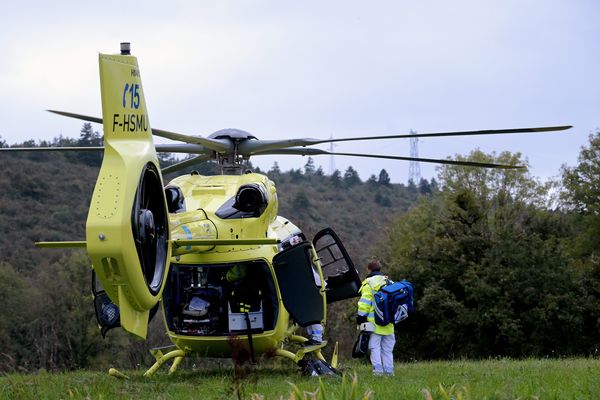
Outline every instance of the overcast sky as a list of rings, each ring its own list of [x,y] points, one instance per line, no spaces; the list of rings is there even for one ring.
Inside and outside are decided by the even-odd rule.
[[[44,109],[57,109],[101,117],[97,53],[118,53],[120,41],[129,41],[139,62],[151,126],[182,133],[206,135],[223,128],[241,128],[262,139],[305,137],[317,138],[386,135],[398,133],[510,128],[573,124],[574,128],[566,132],[485,137],[433,138],[419,140],[419,156],[433,158],[467,154],[472,150],[521,152],[530,162],[532,175],[545,179],[557,175],[562,164],[575,165],[580,147],[588,143],[588,135],[600,127],[600,1],[573,0],[335,1],[138,1],[57,2],[5,2],[0,13],[0,136],[10,144],[29,139],[51,139],[59,135],[78,138],[82,122],[47,113]],[[363,180],[385,168],[394,182],[407,182],[409,163],[335,157],[335,167],[343,172],[351,164]],[[338,143],[336,151],[410,156],[409,140]],[[253,158],[252,162],[268,170],[276,159],[284,170],[303,167],[307,159],[299,156]],[[422,177],[435,177],[435,165],[420,163]],[[315,162],[329,172],[331,159],[317,155]]]

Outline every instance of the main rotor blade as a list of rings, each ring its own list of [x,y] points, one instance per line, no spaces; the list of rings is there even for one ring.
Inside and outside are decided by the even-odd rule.
[[[212,159],[212,157],[208,155],[201,155],[203,156],[198,156],[166,167],[161,170],[162,174],[172,173],[198,163]]]
[[[162,137],[177,141],[181,141],[185,143],[201,145],[213,151],[221,153],[228,153],[233,151],[233,143],[225,139],[218,139],[204,138],[195,136],[180,134],[164,130],[152,128],[152,133],[153,135]]]
[[[157,152],[175,153],[196,154],[208,155],[213,156],[215,152],[212,150],[200,145],[195,144],[181,143],[176,144],[155,144],[155,148]]]
[[[457,136],[488,135],[522,133],[533,133],[559,131],[566,130],[572,128],[572,125],[567,125],[565,126],[537,127],[531,128],[516,128],[492,130],[459,131],[451,132],[422,133],[394,135],[370,137],[348,138],[324,140],[322,143],[327,143],[331,142],[360,140],[383,139],[408,138],[434,137]]]
[[[525,166],[515,165],[508,165],[502,164],[452,160],[442,159],[435,159],[410,157],[368,154],[352,153],[330,152],[320,149],[308,148],[286,148],[288,149],[272,150],[258,153],[254,155],[301,155],[305,156],[320,155],[335,155],[359,157],[385,159],[423,162],[430,163],[453,165],[490,168],[511,169],[522,169],[526,168]]]
[[[100,152],[104,150],[104,147],[93,146],[81,147],[60,147],[20,147],[4,148],[0,148],[0,151],[15,152],[54,152],[58,151],[59,152],[64,151],[68,152],[72,151],[95,152]]]
[[[418,138],[429,137],[458,136],[485,135],[521,133],[533,133],[559,131],[570,129],[572,125],[564,126],[539,127],[529,128],[516,128],[510,129],[488,130],[445,132],[431,133],[409,134],[379,136],[363,137],[341,138],[321,139],[304,138],[281,140],[269,140],[247,141],[240,144],[239,149],[240,153],[250,155],[269,150],[283,149],[293,146],[306,146],[324,143],[329,143],[347,141],[379,140],[386,139]]]
[[[60,115],[68,117],[96,123],[102,124],[103,122],[102,118],[95,117],[79,114],[62,111],[54,110],[46,110],[46,111]]]
[[[63,147],[56,146],[54,147],[20,147],[0,148],[0,151],[13,152],[102,152],[105,147],[95,146]],[[202,146],[193,144],[155,144],[155,148],[157,152],[194,154],[200,154],[212,157],[215,152]]]
[[[233,151],[233,145],[230,141],[222,139],[216,139],[206,138],[176,133],[160,129],[152,128],[152,134],[156,136],[167,138],[172,140],[181,141],[185,143],[202,145],[211,150],[219,152],[229,152]],[[103,122],[102,118],[95,117],[63,111],[51,110],[46,110],[59,115],[68,117],[102,124]]]

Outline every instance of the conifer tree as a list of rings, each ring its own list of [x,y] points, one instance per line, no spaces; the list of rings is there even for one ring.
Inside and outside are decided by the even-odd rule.
[[[340,171],[336,169],[331,176],[331,179],[334,186],[338,187],[341,185],[342,181],[341,173]]]
[[[277,161],[275,161],[273,165],[269,171],[268,172],[269,177],[274,178],[279,178],[281,175],[281,171]]]
[[[382,169],[379,174],[378,183],[384,185],[390,185],[390,179],[389,175],[385,169]]]
[[[352,186],[361,183],[361,181],[357,171],[351,166],[350,167],[349,165],[344,174],[344,179],[343,177],[344,183],[348,186]]]
[[[308,159],[305,165],[304,166],[304,174],[308,176],[315,175],[316,170],[314,162],[315,161],[311,158],[313,157],[308,157]]]

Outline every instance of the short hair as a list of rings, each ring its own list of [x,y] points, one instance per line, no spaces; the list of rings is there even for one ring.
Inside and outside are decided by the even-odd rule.
[[[371,261],[370,261],[367,266],[368,270],[373,271],[371,272],[376,272],[381,270],[381,265],[379,261],[375,260]]]

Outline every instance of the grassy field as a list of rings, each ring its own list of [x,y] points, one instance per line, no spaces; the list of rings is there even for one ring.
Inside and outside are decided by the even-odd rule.
[[[243,377],[237,376],[231,367],[219,368],[215,367],[183,369],[171,376],[166,376],[166,369],[159,370],[153,378],[143,378],[143,370],[127,371],[129,379],[117,379],[104,372],[84,371],[61,373],[12,374],[0,377],[0,399],[241,399],[363,399],[523,399],[600,399],[600,360],[596,359],[533,359],[519,361],[506,360],[398,363],[395,377],[382,378],[371,375],[369,366],[363,363],[354,363],[346,365],[344,377],[309,378],[300,376],[296,369],[284,364],[267,363],[253,369]]]

